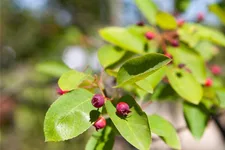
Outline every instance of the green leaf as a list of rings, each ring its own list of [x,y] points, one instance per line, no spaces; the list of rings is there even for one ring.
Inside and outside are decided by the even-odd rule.
[[[156,71],[170,62],[172,60],[167,57],[161,54],[154,53],[150,53],[134,58],[133,58],[125,62],[121,67],[117,75],[117,83],[118,83],[117,87],[120,87],[126,84],[129,84],[134,83],[147,77]]]
[[[151,97],[151,100],[154,101],[161,101],[168,100],[175,101],[179,99],[180,99],[180,97],[171,86],[170,84],[169,84],[162,83],[158,85]]]
[[[117,77],[117,75],[118,71],[116,70],[106,69],[106,73],[110,75],[110,76]]]
[[[192,75],[193,74],[189,73],[186,71],[185,70],[173,67],[168,67],[167,72],[167,76],[169,80],[169,82],[173,89],[183,98],[188,101],[192,103],[197,104],[199,103],[201,99],[203,94],[203,90],[201,86],[195,79]]]
[[[131,33],[126,29],[125,28],[117,27],[106,27],[108,28],[104,28],[99,31],[100,36],[105,40],[115,45],[120,46],[120,47],[135,53],[143,53],[144,48],[144,44],[142,40]]]
[[[113,148],[114,140],[114,136],[115,136],[113,132],[112,127],[111,127],[107,125],[104,129],[94,132],[88,142],[85,148],[85,150],[111,150]]]
[[[148,121],[147,115],[142,111],[140,107],[133,98],[134,97],[128,96],[124,96],[118,101],[121,102],[126,102],[130,107],[131,112],[126,118],[120,117],[116,114],[116,109],[111,102],[112,101],[107,101],[105,105],[108,114],[115,126],[123,137],[130,143],[138,149],[145,150],[149,150],[151,142],[151,133]]]
[[[45,140],[48,141],[61,141],[70,139],[77,136],[87,130],[91,125],[89,113],[95,108],[92,106],[91,101],[93,94],[84,89],[76,89],[72,91],[59,97],[51,106],[47,112],[45,118],[44,124],[44,128]]]
[[[185,64],[188,69],[190,69],[193,75],[197,80],[199,82],[203,84],[204,82],[205,84],[206,76],[206,70],[205,63],[202,57],[196,53],[196,52],[184,45],[182,45],[178,48],[169,47],[168,49],[169,53],[171,53],[173,57],[173,60],[176,65],[183,64]]]
[[[175,7],[178,11],[182,12],[186,10],[186,7],[187,9],[190,3],[190,0],[175,0]]]
[[[177,32],[178,30],[179,39],[183,42],[187,43],[188,45],[188,46],[192,47],[192,48],[196,46],[199,40],[199,38],[191,32],[189,28],[187,28],[183,27],[184,25],[181,27],[183,28],[178,28]]]
[[[187,103],[184,103],[183,106],[184,116],[189,129],[194,137],[197,139],[200,139],[202,136],[207,125],[208,120],[209,118],[207,114],[205,113],[204,108],[200,105],[195,105]]]
[[[133,25],[131,26],[130,26],[127,28],[131,34],[135,35],[137,37],[143,41],[144,45],[144,51],[147,53],[152,52],[156,52],[158,51],[159,43],[158,41],[154,39],[150,40],[149,40],[144,36],[146,32],[157,32],[153,27],[145,25],[146,26],[141,26]]]
[[[154,25],[156,21],[155,20],[156,15],[157,11],[158,11],[156,5],[151,1],[153,0],[135,0],[135,2],[137,6],[145,17],[149,22],[150,23]]]
[[[117,47],[110,45],[106,45],[102,47],[101,47],[98,52],[98,57],[101,64],[104,68],[106,68],[111,65],[115,63],[121,59],[125,54],[126,51],[123,50],[119,48],[115,48]]]
[[[138,87],[145,91],[149,93],[153,93],[153,87],[152,87],[150,82],[148,80],[144,79],[142,80],[141,80],[135,83]]]
[[[152,32],[156,32],[156,30],[151,26],[146,25],[144,26],[130,25],[132,26],[128,26],[127,29],[130,33],[136,36],[138,36],[138,38],[139,38],[144,42],[148,41],[148,39],[144,36],[146,32],[150,31]]]
[[[78,88],[78,87],[82,82],[83,81],[89,77],[91,76],[85,74],[81,72],[79,72],[75,70],[71,70],[67,72],[62,75],[58,81],[58,83],[59,87],[63,90],[67,90],[68,91]]]
[[[223,33],[211,28],[199,25],[198,24],[198,28],[196,33],[199,38],[202,39],[207,39],[215,43],[216,44],[223,46],[225,46],[225,37]]]
[[[150,75],[146,78],[137,82],[136,81],[137,86],[138,86],[144,90],[150,93],[153,93],[153,90],[156,86],[161,80],[164,76],[166,72],[166,67],[163,67],[159,69]]]
[[[190,37],[194,38],[192,39],[203,40],[208,40],[213,42],[219,45],[224,46],[225,46],[225,35],[221,32],[213,28],[208,27],[200,25],[200,24],[189,23],[185,23],[182,27],[182,29],[185,29],[186,33],[190,34],[189,38]]]
[[[209,10],[218,16],[218,17],[225,26],[225,16],[224,18],[225,14],[225,10],[222,9],[224,8],[222,8],[217,4],[213,4],[209,6]]]
[[[196,46],[194,49],[205,59],[203,60],[209,61],[207,60],[213,59],[211,58],[215,55],[214,48],[215,50],[215,46],[211,43],[207,41],[200,41]]]
[[[162,12],[158,12],[156,16],[156,22],[159,27],[166,30],[172,30],[177,28],[177,25],[176,20],[173,16],[168,13]]]
[[[221,89],[216,89],[216,93],[219,100],[220,106],[221,108],[225,108],[225,88],[219,88]]]
[[[168,145],[172,148],[177,149],[181,149],[181,147],[180,143],[179,138],[175,129],[172,124],[165,119],[160,116],[153,114],[155,115],[148,116],[148,118],[151,129],[152,132],[160,136],[165,142]]]
[[[201,103],[207,110],[211,110],[213,108],[214,104],[214,100],[203,97],[201,101]]]
[[[59,77],[64,73],[70,70],[65,64],[57,62],[51,61],[46,61],[48,62],[43,62],[36,65],[36,70],[42,73],[55,77]]]

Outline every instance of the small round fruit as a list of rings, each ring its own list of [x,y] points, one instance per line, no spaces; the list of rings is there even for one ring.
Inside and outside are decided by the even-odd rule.
[[[100,94],[95,94],[92,99],[92,101],[91,101],[93,106],[97,108],[98,108],[102,107],[105,103],[105,101],[104,97]]]
[[[203,13],[201,12],[200,11],[197,15],[197,20],[198,22],[202,22],[204,19],[205,18]]]
[[[213,82],[214,81],[210,78],[207,78],[205,82],[205,86],[209,87],[212,86]]]
[[[93,125],[97,131],[100,129],[104,128],[106,125],[106,121],[104,117],[100,116],[95,122]]]
[[[124,102],[119,102],[116,107],[117,113],[119,115],[126,116],[131,112],[128,104]]]
[[[149,31],[145,33],[145,37],[149,40],[152,40],[155,36],[156,35],[152,32]]]
[[[173,40],[172,39],[171,44],[173,47],[178,47],[179,45],[179,41],[177,40]]]
[[[222,71],[221,67],[217,65],[214,65],[210,67],[211,72],[215,75],[219,75],[223,72]]]
[[[182,19],[177,19],[177,23],[178,27],[182,27],[185,22],[185,20],[181,18]]]

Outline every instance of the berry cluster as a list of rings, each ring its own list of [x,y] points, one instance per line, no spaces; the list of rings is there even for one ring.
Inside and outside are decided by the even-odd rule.
[[[128,104],[124,102],[119,102],[116,107],[116,111],[117,115],[125,117],[131,112]],[[101,108],[105,103],[105,99],[103,95],[99,94],[95,94],[92,99],[92,101],[91,101],[93,106],[97,108]],[[104,128],[106,125],[106,121],[104,117],[100,116],[94,123],[93,125],[97,131],[100,129]]]

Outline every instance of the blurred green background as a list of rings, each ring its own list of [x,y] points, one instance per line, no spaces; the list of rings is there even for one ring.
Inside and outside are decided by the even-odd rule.
[[[100,69],[95,53],[97,49],[103,42],[98,36],[98,28],[108,25],[125,25],[136,22],[143,19],[138,12],[130,2],[126,0],[35,0],[0,0],[1,19],[0,26],[0,51],[1,61],[0,65],[1,69],[0,82],[0,128],[0,145],[2,150],[37,150],[41,149],[45,150],[60,150],[64,149],[68,150],[76,149],[83,150],[91,132],[87,132],[74,139],[65,142],[51,143],[44,143],[43,122],[45,114],[50,105],[58,96],[56,91],[57,87],[57,80],[61,73],[69,68],[75,68],[82,71],[87,66],[91,66],[97,73]],[[167,2],[167,7],[163,7],[163,2],[159,0],[155,0],[157,4],[160,8],[170,12],[182,12],[190,5],[188,1],[171,1],[173,5]],[[213,61],[221,66],[225,69],[225,52],[221,50],[221,54]],[[224,27],[215,16],[211,18],[215,24],[209,24],[224,31]],[[184,16],[187,20],[194,21],[191,17],[192,12],[187,12]],[[206,24],[211,22],[206,15]],[[197,10],[199,8],[191,8],[191,11]]]

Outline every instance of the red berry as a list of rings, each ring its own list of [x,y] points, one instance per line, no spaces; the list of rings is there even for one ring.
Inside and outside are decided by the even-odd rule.
[[[126,116],[131,112],[128,104],[124,102],[119,102],[116,107],[117,113],[119,115]]]
[[[93,125],[96,129],[98,131],[100,129],[104,128],[106,125],[106,121],[104,117],[100,116],[95,122]]]
[[[172,59],[172,55],[169,53],[167,52],[163,55],[167,56],[167,57]]]
[[[198,22],[202,22],[204,19],[204,14],[201,12],[200,11],[197,15],[197,20]]]
[[[59,95],[62,95],[68,92],[70,92],[65,90],[64,92],[61,88],[60,88],[58,87],[56,90]]]
[[[177,40],[173,40],[172,39],[171,44],[173,47],[178,47],[179,45],[179,41]]]
[[[156,35],[152,32],[149,31],[145,33],[145,37],[149,40],[152,40],[155,36]]]
[[[222,71],[220,66],[216,65],[214,65],[210,67],[211,72],[215,75],[217,75],[221,74]]]
[[[185,22],[185,20],[181,18],[182,19],[177,19],[177,23],[178,27],[182,27]]]
[[[144,22],[142,21],[140,21],[135,24],[138,26],[144,26]]]
[[[100,94],[95,94],[92,99],[92,105],[97,108],[99,108],[103,106],[105,102],[105,101],[104,97]]]
[[[214,81],[210,78],[207,78],[205,82],[205,86],[209,87],[212,86],[213,82]]]

